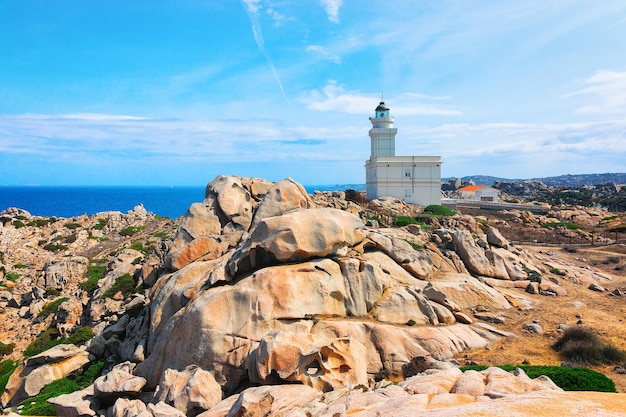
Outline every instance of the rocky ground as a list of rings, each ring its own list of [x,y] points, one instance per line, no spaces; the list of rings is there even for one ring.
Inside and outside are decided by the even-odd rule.
[[[622,396],[587,395],[584,406],[577,394],[563,393],[549,382],[490,369],[481,373],[459,373],[457,364],[560,364],[551,347],[565,325],[585,324],[619,348],[626,349],[626,296],[626,249],[609,235],[588,231],[622,222],[624,217],[596,209],[554,210],[542,217],[525,212],[491,212],[439,217],[420,214],[422,209],[392,198],[370,202],[338,192],[307,195],[302,186],[288,179],[275,184],[261,179],[218,177],[208,185],[206,199],[193,205],[181,220],[160,219],[139,206],[125,214],[113,212],[67,219],[36,218],[15,208],[0,214],[0,338],[4,345],[13,345],[6,358],[21,360],[1,399],[7,413],[52,380],[77,374],[98,360],[106,361],[105,374],[84,390],[52,400],[61,415],[282,415],[401,415],[409,406],[436,415],[472,414],[482,412],[516,411],[524,403],[527,416],[547,402],[560,404],[546,415],[565,415],[568,405],[603,411],[596,415],[619,415],[626,401]],[[76,345],[63,344],[23,361],[23,351],[48,331],[50,338],[72,337],[87,327],[94,333]],[[520,244],[522,232],[553,236],[560,245],[543,246]],[[626,392],[625,376],[606,366],[594,368],[613,378],[620,392]],[[398,215],[416,217],[424,224],[389,228]],[[583,229],[545,228],[546,222],[579,224]]]

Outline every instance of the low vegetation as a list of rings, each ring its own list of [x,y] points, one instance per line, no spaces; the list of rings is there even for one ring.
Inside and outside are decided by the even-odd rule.
[[[61,395],[71,393],[91,385],[100,374],[105,365],[105,361],[99,361],[90,365],[82,374],[75,377],[70,377],[62,378],[46,385],[38,395],[22,401],[23,408],[21,411],[21,415],[44,416],[55,416],[56,414],[53,406],[46,400]]]
[[[119,234],[124,237],[131,236],[139,232],[145,228],[145,226],[128,226],[120,231]]]
[[[562,335],[552,348],[558,352],[562,360],[566,361],[573,364],[582,365],[616,364],[623,363],[626,359],[626,352],[625,352],[610,344],[605,343],[593,330],[583,326],[574,326],[565,330]]]
[[[13,360],[7,360],[0,362],[0,392],[3,392],[7,384],[10,377],[15,370],[19,365],[19,361]]]
[[[98,230],[103,230],[106,225],[108,224],[108,220],[106,219],[101,219],[103,218],[97,220],[99,221],[93,226],[93,229]]]
[[[98,281],[104,277],[106,271],[106,267],[104,264],[105,260],[92,260],[89,265],[86,274],[87,280],[80,283],[79,288],[91,294],[97,287]]]
[[[445,207],[441,205],[428,205],[423,211],[423,213],[438,216],[452,216],[457,214],[458,213]]]
[[[21,275],[22,274],[12,272],[11,273],[7,273],[5,276],[5,278],[9,281],[15,282]]]
[[[573,368],[561,366],[542,366],[520,365],[499,365],[498,367],[509,372],[519,368],[523,370],[530,378],[536,378],[542,375],[549,377],[556,385],[566,391],[588,391],[611,392],[617,392],[614,382],[603,374],[587,368]],[[481,371],[487,369],[487,366],[480,365],[461,367],[462,371],[471,370]]]
[[[63,297],[46,304],[39,313],[37,317],[46,317],[50,315],[51,314],[55,314],[58,310],[60,305],[64,302],[69,300],[69,298],[67,297]]]
[[[103,294],[103,298],[108,298],[113,297],[117,292],[122,292],[124,298],[126,298],[135,292],[136,285],[132,275],[127,273],[117,278],[114,284]]]
[[[51,327],[42,333],[34,340],[29,345],[24,352],[24,357],[29,357],[34,356],[60,344],[72,344],[79,346],[85,343],[95,336],[92,328],[88,326],[84,326],[79,328],[67,338],[59,338],[59,334],[55,327]]]
[[[579,225],[573,223],[567,222],[548,222],[542,224],[543,229],[544,228],[556,228],[563,227],[569,230],[578,230],[583,229],[583,227]]]
[[[6,344],[1,341],[0,342],[0,357],[3,356],[10,354],[14,350],[15,346],[13,343]]]

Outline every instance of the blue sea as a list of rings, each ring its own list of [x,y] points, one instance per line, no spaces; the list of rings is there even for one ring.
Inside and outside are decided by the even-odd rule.
[[[205,193],[205,187],[140,187],[82,186],[0,186],[0,212],[9,207],[15,207],[23,209],[36,216],[52,216],[66,218],[87,214],[91,215],[106,211],[120,211],[124,213],[132,209],[140,202],[150,212],[165,217],[176,218],[185,214],[191,203],[203,201]],[[316,190],[323,191],[330,191],[350,189],[364,190],[364,184],[344,184],[342,185],[323,185],[305,186],[307,192],[312,193]]]

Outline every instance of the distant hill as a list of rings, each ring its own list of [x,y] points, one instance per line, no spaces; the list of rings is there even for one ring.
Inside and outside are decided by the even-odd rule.
[[[576,187],[587,185],[595,185],[613,182],[617,184],[626,184],[626,173],[606,173],[602,174],[585,174],[573,175],[569,174],[557,176],[540,178],[535,178],[529,179],[535,181],[540,181],[549,186]],[[519,181],[524,181],[524,179],[516,179],[479,175],[466,176],[461,178],[464,182],[471,180],[478,185],[484,185],[491,186],[496,180],[512,182]],[[447,181],[456,177],[442,178],[443,182]]]

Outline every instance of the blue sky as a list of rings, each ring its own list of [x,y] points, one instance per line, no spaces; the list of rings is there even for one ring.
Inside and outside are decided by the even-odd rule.
[[[626,1],[510,0],[390,0],[379,2],[354,0],[246,1],[156,0],[63,1],[0,0],[0,185],[203,185],[221,173],[277,180],[290,176],[303,184],[364,183],[364,162],[369,158],[369,119],[383,94],[397,123],[397,155],[442,155],[442,177],[479,174],[515,178],[626,171]]]

